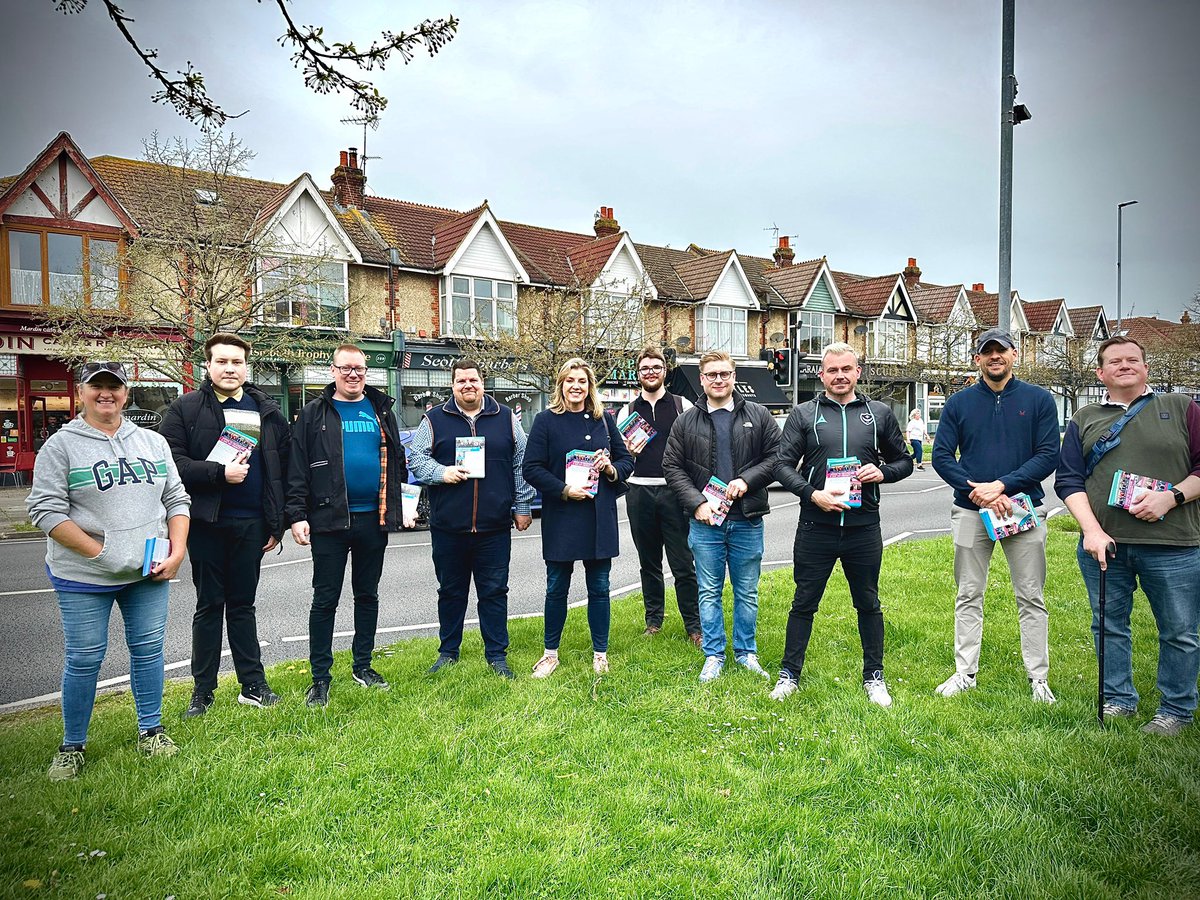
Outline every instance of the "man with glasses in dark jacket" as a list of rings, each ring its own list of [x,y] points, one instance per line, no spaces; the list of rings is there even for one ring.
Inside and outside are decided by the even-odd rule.
[[[184,394],[169,407],[158,430],[170,446],[181,480],[192,498],[192,527],[187,538],[197,602],[192,629],[191,669],[195,687],[184,717],[203,716],[214,701],[221,655],[223,617],[227,625],[230,651],[241,689],[237,702],[259,708],[274,705],[279,699],[266,682],[256,627],[255,599],[263,555],[277,546],[284,529],[285,486],[289,451],[289,428],[276,402],[246,380],[251,345],[233,333],[216,333],[204,345],[207,377],[197,390]]]
[[[304,406],[293,427],[287,505],[293,539],[301,546],[312,545],[313,571],[313,598],[309,624],[310,659],[313,682],[305,695],[308,707],[325,707],[328,702],[331,676],[334,621],[348,560],[352,563],[351,581],[354,598],[354,636],[352,646],[352,677],[361,686],[386,690],[390,685],[371,665],[379,611],[378,589],[389,532],[414,525],[402,518],[401,487],[407,480],[407,467],[390,396],[366,384],[367,370],[365,354],[355,345],[343,344],[335,350],[330,371],[333,379],[320,396]]]

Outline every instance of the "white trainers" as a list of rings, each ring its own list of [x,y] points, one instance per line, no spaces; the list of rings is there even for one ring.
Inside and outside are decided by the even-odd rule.
[[[1056,699],[1046,681],[1035,680],[1031,682],[1032,696],[1033,701],[1038,703],[1051,704],[1056,703]]]
[[[797,691],[798,687],[798,681],[786,670],[782,670],[775,686],[769,695],[771,700],[781,701]]]
[[[724,661],[723,657],[713,656],[707,656],[699,677],[699,682],[704,683],[709,682],[719,677],[723,669]]]
[[[531,678],[542,679],[548,677],[556,670],[559,664],[559,659],[557,653],[546,652],[533,666]]]
[[[593,667],[595,674],[601,675],[609,673],[609,663],[607,659],[606,653],[594,652]]]
[[[761,667],[757,655],[753,653],[749,653],[735,659],[737,663],[745,668],[752,673],[769,680],[770,676],[768,672]]]
[[[886,685],[882,677],[876,677],[864,682],[863,687],[871,703],[886,708],[890,707],[893,702]]]
[[[935,689],[935,693],[944,697],[950,697],[965,691],[976,688],[976,678],[972,676],[963,675],[957,672],[945,681]]]

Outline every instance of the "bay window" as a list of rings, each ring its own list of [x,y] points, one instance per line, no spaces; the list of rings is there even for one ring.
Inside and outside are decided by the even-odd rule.
[[[514,283],[491,279],[460,276],[450,276],[448,303],[444,295],[443,304],[445,315],[445,332],[456,336],[485,338],[498,334],[516,334],[516,295]]]
[[[118,304],[118,241],[81,234],[47,231],[41,232],[10,230],[7,235],[9,270],[9,302],[12,306],[25,307],[59,306],[81,303],[100,309],[116,308]]]
[[[908,322],[903,320],[878,319],[871,322],[868,349],[868,356],[874,360],[906,360],[908,356]]]
[[[797,352],[801,355],[819,356],[825,346],[833,343],[834,327],[834,314],[826,312],[815,312],[801,311],[797,328]]]
[[[260,282],[260,289],[263,302],[263,320],[265,324],[299,327],[308,326],[343,329],[348,327],[346,293],[346,265],[341,262],[330,262],[317,265],[301,260],[268,259],[263,261]]]
[[[722,350],[734,357],[743,357],[747,355],[747,309],[706,304],[697,309],[696,318],[697,350],[702,353],[709,350]]]

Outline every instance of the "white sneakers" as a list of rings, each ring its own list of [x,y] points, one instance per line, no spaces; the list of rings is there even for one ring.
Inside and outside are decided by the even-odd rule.
[[[704,683],[712,681],[719,677],[723,669],[724,661],[723,657],[713,656],[707,656],[699,677],[699,682]]]
[[[557,669],[559,662],[557,651],[546,651],[533,667],[531,677],[537,679],[541,679],[549,677]]]
[[[752,673],[760,676],[769,680],[770,676],[762,667],[759,662],[757,655],[753,653],[749,653],[735,659],[737,663],[745,668]]]
[[[935,693],[944,697],[948,697],[953,696],[976,687],[976,678],[972,676],[963,675],[957,672],[949,678],[935,689]]]
[[[882,677],[876,677],[864,682],[863,687],[870,702],[881,707],[886,708],[890,707],[893,702],[886,685]]]
[[[607,674],[609,671],[609,663],[607,659],[606,653],[599,652],[595,652],[593,662],[594,673],[598,675]]]
[[[1032,696],[1033,701],[1038,703],[1051,704],[1056,703],[1056,699],[1046,681],[1035,680],[1031,682]]]
[[[798,690],[798,682],[785,669],[780,675],[773,690],[769,694],[771,700],[782,701]]]

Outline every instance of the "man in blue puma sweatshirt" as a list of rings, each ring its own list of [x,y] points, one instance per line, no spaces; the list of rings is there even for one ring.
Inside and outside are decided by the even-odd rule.
[[[937,474],[955,490],[951,519],[957,596],[955,604],[955,673],[935,690],[937,694],[948,697],[975,687],[983,629],[983,601],[994,543],[988,535],[978,510],[986,508],[1004,516],[1012,512],[1011,495],[1026,492],[1039,512],[1045,495],[1040,483],[1055,470],[1060,446],[1057,409],[1049,391],[1013,377],[1016,351],[1009,333],[996,329],[985,331],[977,341],[974,361],[982,376],[975,383],[948,398],[937,427],[931,461]],[[1023,658],[1035,702],[1052,703],[1056,700],[1048,685],[1048,616],[1044,601],[1046,528],[1040,527],[1006,537],[1000,542],[1007,558],[1017,606]]]

